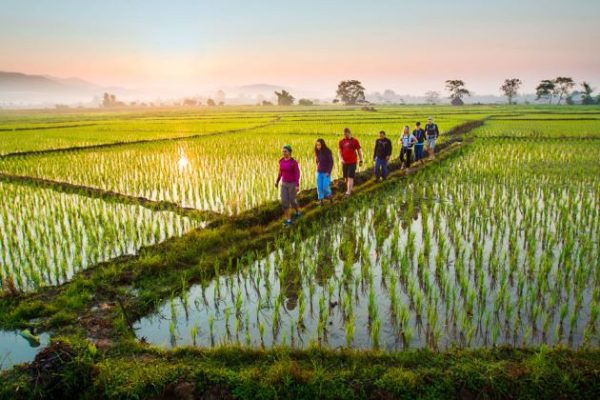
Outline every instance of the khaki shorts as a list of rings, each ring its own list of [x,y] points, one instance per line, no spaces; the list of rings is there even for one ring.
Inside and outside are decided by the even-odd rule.
[[[428,138],[427,141],[427,145],[429,149],[434,150],[435,150],[436,140],[436,138]]]
[[[298,204],[296,198],[296,183],[290,183],[282,182],[281,187],[281,203],[283,208],[287,210],[290,206],[298,208]]]

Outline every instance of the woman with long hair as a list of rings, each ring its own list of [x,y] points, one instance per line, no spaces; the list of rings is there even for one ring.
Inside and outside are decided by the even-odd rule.
[[[330,187],[331,179],[331,174],[333,167],[333,158],[331,150],[327,146],[324,139],[320,138],[316,140],[314,152],[315,152],[315,161],[317,165],[316,182],[319,203],[323,206],[323,200],[326,198],[333,202],[332,192]]]

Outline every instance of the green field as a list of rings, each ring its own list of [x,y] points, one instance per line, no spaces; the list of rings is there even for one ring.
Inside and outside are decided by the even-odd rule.
[[[63,356],[62,385],[81,385],[86,396],[133,398],[167,395],[172,382],[193,382],[198,391],[221,390],[216,397],[324,397],[323,387],[331,398],[371,397],[439,397],[462,388],[491,397],[589,398],[598,393],[600,330],[600,108],[577,106],[378,107],[374,112],[336,106],[298,107],[232,107],[114,112],[0,112],[0,271],[0,329],[7,334],[24,329],[55,338],[49,349]],[[350,127],[364,148],[367,163],[361,171],[355,196],[345,200],[337,189],[334,205],[316,207],[313,149],[316,138],[323,137],[334,149],[344,127]],[[424,121],[431,114],[442,132],[438,157],[408,171],[393,168],[391,180],[375,185],[371,173],[373,144],[380,130],[385,130],[394,144],[394,159],[399,153],[397,142],[402,126]],[[281,146],[290,143],[300,164],[303,215],[291,229],[282,228],[274,183]],[[0,355],[1,397],[9,398],[18,387],[25,398],[48,388],[33,386],[27,372],[12,365],[32,360],[16,345],[12,354]],[[336,161],[333,179],[340,178],[341,169]],[[368,370],[381,372],[375,381]],[[152,368],[140,369],[140,359]],[[581,370],[564,367],[575,362]]]

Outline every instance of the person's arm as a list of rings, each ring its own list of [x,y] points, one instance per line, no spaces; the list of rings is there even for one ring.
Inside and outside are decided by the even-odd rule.
[[[294,162],[293,166],[294,170],[295,180],[296,187],[296,191],[299,191],[300,173],[299,165],[297,161],[295,159]]]
[[[436,138],[436,140],[439,136],[439,130],[437,124],[433,125],[435,126]]]
[[[334,161],[333,156],[330,152],[329,154],[329,167],[327,173],[328,176],[330,176],[332,172],[333,168]]]
[[[358,140],[354,139],[355,141],[355,150],[357,153],[359,157],[359,161],[362,165],[363,161],[363,154],[362,149]]]
[[[373,153],[373,160],[377,159],[376,158],[378,143],[378,141],[376,140]]]
[[[344,163],[342,152],[342,146],[340,141],[338,149],[338,157],[341,164],[345,164]]]
[[[387,143],[386,156],[386,160],[390,160],[389,159],[392,153],[392,144],[391,140],[387,139],[386,145]]]
[[[275,184],[276,188],[278,186],[280,181],[282,177],[281,164],[279,164],[279,170],[277,178]]]

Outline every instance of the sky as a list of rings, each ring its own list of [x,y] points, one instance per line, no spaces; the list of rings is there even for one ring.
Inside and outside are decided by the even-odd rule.
[[[299,1],[235,0],[158,1],[112,0],[95,1],[43,0],[0,0],[0,70],[67,77],[78,77],[101,85],[176,91],[190,95],[217,88],[260,83],[268,83],[333,95],[338,82],[345,79],[360,79],[369,92],[388,88],[402,94],[420,95],[429,90],[443,91],[445,79],[462,79],[476,94],[499,94],[499,86],[505,78],[518,77],[524,82],[523,91],[532,92],[539,80],[564,75],[600,86],[600,0],[443,0],[303,0]]]

